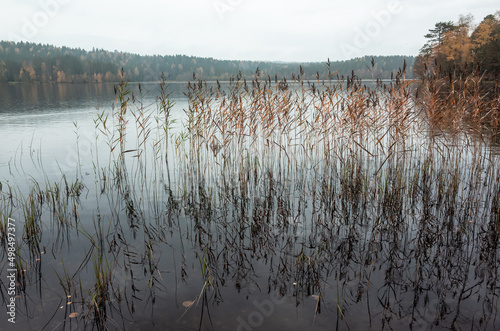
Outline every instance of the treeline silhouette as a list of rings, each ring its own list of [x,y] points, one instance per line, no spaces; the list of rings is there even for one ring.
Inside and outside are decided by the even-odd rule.
[[[114,82],[119,81],[122,67],[127,78],[132,81],[159,81],[162,71],[167,76],[167,80],[174,81],[187,81],[194,77],[207,80],[228,80],[232,77],[239,74],[246,78],[254,77],[257,71],[264,77],[283,78],[291,79],[302,65],[302,78],[307,79],[328,78],[328,72],[324,62],[304,63],[265,62],[253,61],[221,60],[183,55],[150,55],[146,56],[135,54],[94,48],[90,51],[78,48],[58,47],[51,45],[21,42],[0,41],[0,83],[15,82],[49,82],[72,83]],[[375,67],[371,66],[372,55],[345,61],[331,61],[330,66],[330,72],[346,76],[353,74],[361,78],[369,79],[375,76],[382,79],[389,78],[398,71],[405,61],[409,67],[408,73],[412,73],[413,56],[373,56]]]

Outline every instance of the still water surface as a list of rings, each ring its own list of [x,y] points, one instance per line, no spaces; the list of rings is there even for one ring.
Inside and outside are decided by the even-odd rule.
[[[201,180],[188,187],[182,179],[195,171],[195,165],[188,164],[186,173],[178,169],[145,185],[134,177],[129,181],[99,175],[109,163],[110,142],[98,128],[98,114],[111,114],[116,104],[114,85],[0,85],[0,180],[3,194],[2,219],[7,215],[8,186],[20,197],[10,214],[17,222],[17,241],[23,243],[23,227],[29,216],[23,208],[33,187],[39,185],[44,193],[39,196],[43,223],[39,231],[41,252],[37,255],[25,246],[21,254],[25,277],[18,285],[16,328],[0,317],[0,329],[92,329],[95,315],[91,314],[92,297],[101,292],[104,302],[100,313],[108,329],[153,330],[287,330],[442,329],[500,329],[500,281],[499,242],[494,213],[482,219],[472,220],[463,215],[465,208],[446,214],[433,202],[430,209],[417,203],[396,225],[379,226],[380,222],[395,221],[373,217],[361,206],[350,206],[340,197],[328,201],[300,194],[316,188],[293,188],[291,184],[270,173],[262,176],[255,189],[260,195],[238,197],[238,192],[212,198],[212,192],[222,184]],[[172,141],[188,120],[184,112],[189,107],[184,84],[171,84],[172,118],[178,120],[171,127]],[[57,209],[50,204],[50,195],[65,183],[62,178],[72,183],[76,178],[84,187],[78,196],[65,197]],[[155,109],[159,88],[158,84],[144,84],[142,103]],[[7,270],[6,255],[1,254],[2,284]],[[58,212],[74,219],[67,224],[58,222]],[[128,165],[140,169],[134,158],[130,155]],[[236,179],[228,191],[241,189]],[[362,199],[368,205],[376,205],[368,195]],[[1,290],[5,308],[6,288],[3,284]],[[465,205],[466,194],[456,203]],[[110,281],[103,291],[103,279]],[[176,188],[173,196],[167,185]]]

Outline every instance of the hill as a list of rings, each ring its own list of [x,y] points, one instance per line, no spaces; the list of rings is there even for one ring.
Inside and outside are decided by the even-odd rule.
[[[13,82],[50,82],[71,83],[114,82],[119,80],[119,71],[123,68],[128,79],[132,81],[158,81],[162,72],[166,74],[168,80],[175,81],[184,81],[192,79],[194,74],[198,78],[209,80],[227,80],[238,73],[247,78],[253,77],[258,67],[263,77],[292,78],[293,74],[298,73],[301,65],[303,69],[303,77],[307,79],[316,79],[318,74],[322,78],[327,78],[328,72],[325,63],[285,63],[250,61],[221,60],[183,55],[150,55],[146,56],[116,51],[111,52],[103,49],[93,49],[89,51],[78,48],[58,47],[49,45],[21,42],[0,41],[0,83]],[[331,61],[331,71],[346,76],[353,73],[361,78],[372,79],[371,64],[371,56],[344,61]],[[388,78],[402,67],[405,59],[408,65],[407,72],[412,74],[413,56],[374,56],[375,66],[372,71],[379,78]]]

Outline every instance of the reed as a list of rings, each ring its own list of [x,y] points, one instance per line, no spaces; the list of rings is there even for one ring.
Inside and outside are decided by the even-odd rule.
[[[73,266],[66,265],[58,283],[65,295],[78,293],[88,303],[81,308],[85,321],[99,328],[111,327],[137,317],[136,305],[153,309],[157,295],[165,299],[169,282],[192,284],[189,279],[190,265],[198,264],[202,290],[193,301],[185,299],[182,317],[190,307],[202,300],[202,314],[197,327],[202,328],[204,312],[224,302],[223,295],[231,285],[237,292],[253,284],[286,297],[298,307],[307,307],[307,299],[316,298],[312,313],[315,326],[335,315],[354,330],[358,319],[375,328],[382,327],[418,326],[421,319],[428,321],[429,297],[444,309],[432,318],[449,326],[470,315],[463,309],[452,316],[445,308],[447,295],[456,297],[459,304],[492,305],[496,298],[491,289],[498,285],[496,274],[500,224],[499,157],[487,135],[475,140],[475,135],[498,130],[496,98],[485,98],[476,77],[453,80],[450,91],[432,78],[419,82],[405,80],[405,66],[389,81],[362,81],[354,76],[338,77],[328,65],[328,80],[303,81],[303,68],[293,80],[264,78],[258,70],[250,81],[238,75],[226,85],[196,80],[188,84],[186,95],[188,103],[181,120],[175,118],[175,109],[164,75],[155,101],[147,105],[144,87],[131,88],[123,79],[116,89],[117,107],[111,114],[99,113],[95,122],[100,144],[109,146],[109,159],[94,161],[94,183],[62,179],[43,188],[35,182],[28,194],[2,191],[0,210],[10,217],[20,208],[26,221],[24,237],[34,260],[51,241],[41,236],[45,214],[85,247],[84,261]],[[494,325],[494,309],[482,311],[486,327]],[[85,193],[92,192],[95,205],[88,208]],[[175,120],[183,121],[181,132],[174,129]],[[175,276],[169,275],[170,266],[166,261],[174,263]],[[195,259],[186,258],[187,252],[198,252]],[[187,318],[171,318],[181,323],[189,323]],[[92,221],[82,222],[82,212]],[[471,295],[470,285],[481,295]]]

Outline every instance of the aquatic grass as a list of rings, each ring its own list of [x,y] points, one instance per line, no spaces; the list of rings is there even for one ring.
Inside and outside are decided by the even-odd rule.
[[[172,127],[176,122],[176,119],[172,119],[171,113],[174,106],[174,104],[170,97],[170,93],[168,91],[168,86],[166,82],[166,77],[163,72],[161,76],[160,91],[159,95],[157,98],[158,115],[157,119],[158,123],[162,129],[164,136],[164,145],[165,153],[164,157],[165,161],[167,177],[167,182],[170,190],[171,183],[170,176],[169,160],[170,156],[169,153],[169,149],[170,143],[169,138]],[[154,145],[156,146],[160,141]],[[163,117],[159,116],[163,115]]]
[[[128,86],[128,82],[124,80],[124,72],[122,68],[120,83],[115,88],[115,93],[117,100],[117,110],[113,114],[113,118],[116,119],[115,130],[114,130],[119,136],[112,142],[113,146],[111,150],[112,152],[119,145],[120,156],[125,150],[126,129],[128,122],[126,117],[128,108],[128,104],[130,100],[131,91]]]
[[[97,325],[104,325],[107,314],[107,303],[110,298],[109,290],[111,279],[111,273],[105,256],[104,256],[97,250],[92,258],[92,263],[94,274],[95,284],[93,290],[88,290],[89,298],[89,313],[93,314],[94,323]]]
[[[70,224],[72,217],[77,222],[79,218],[78,207],[80,204],[80,197],[86,186],[78,179],[71,183],[70,184],[64,174],[61,182],[47,183],[45,190],[41,192],[45,197],[45,202],[51,211],[51,217],[57,226]]]
[[[213,328],[213,323],[211,318],[208,304],[210,299],[208,297],[207,290],[210,288],[214,288],[214,279],[211,274],[207,256],[208,251],[206,249],[202,258],[197,252],[196,256],[200,265],[200,268],[203,284],[201,291],[193,301],[187,300],[183,302],[184,312],[178,320],[179,322],[192,306],[197,306],[202,299],[202,307],[200,320],[199,324],[199,328],[201,331],[203,321],[204,311],[206,307],[210,323]]]
[[[437,128],[445,126],[459,130],[468,127],[470,123],[475,123],[492,127],[498,128],[500,115],[499,110],[499,105],[500,99],[497,88],[487,87],[488,82],[483,82],[483,76],[475,70],[470,76],[457,76],[451,75],[446,79],[438,79],[435,74],[429,73],[422,83],[421,89],[423,98],[419,99],[419,103],[426,109],[429,122]]]
[[[35,185],[24,201],[22,201],[23,214],[25,222],[23,229],[23,238],[28,244],[30,255],[34,258],[40,256],[40,246],[42,230],[41,225],[42,209],[43,207],[44,197],[38,183],[35,181]]]
[[[5,247],[7,243],[8,239],[8,227],[9,219],[13,217],[15,209],[14,210],[12,188],[9,184],[7,187],[2,187],[0,182],[0,216],[1,214],[0,223],[0,239],[1,245]],[[8,193],[4,193],[3,189],[8,188]]]
[[[59,283],[63,289],[66,297],[70,296],[72,294],[72,290],[73,284],[72,279],[68,274],[65,267],[64,261],[61,258],[61,263],[63,270],[63,274],[60,276],[58,272],[54,270],[57,277],[59,281]]]

